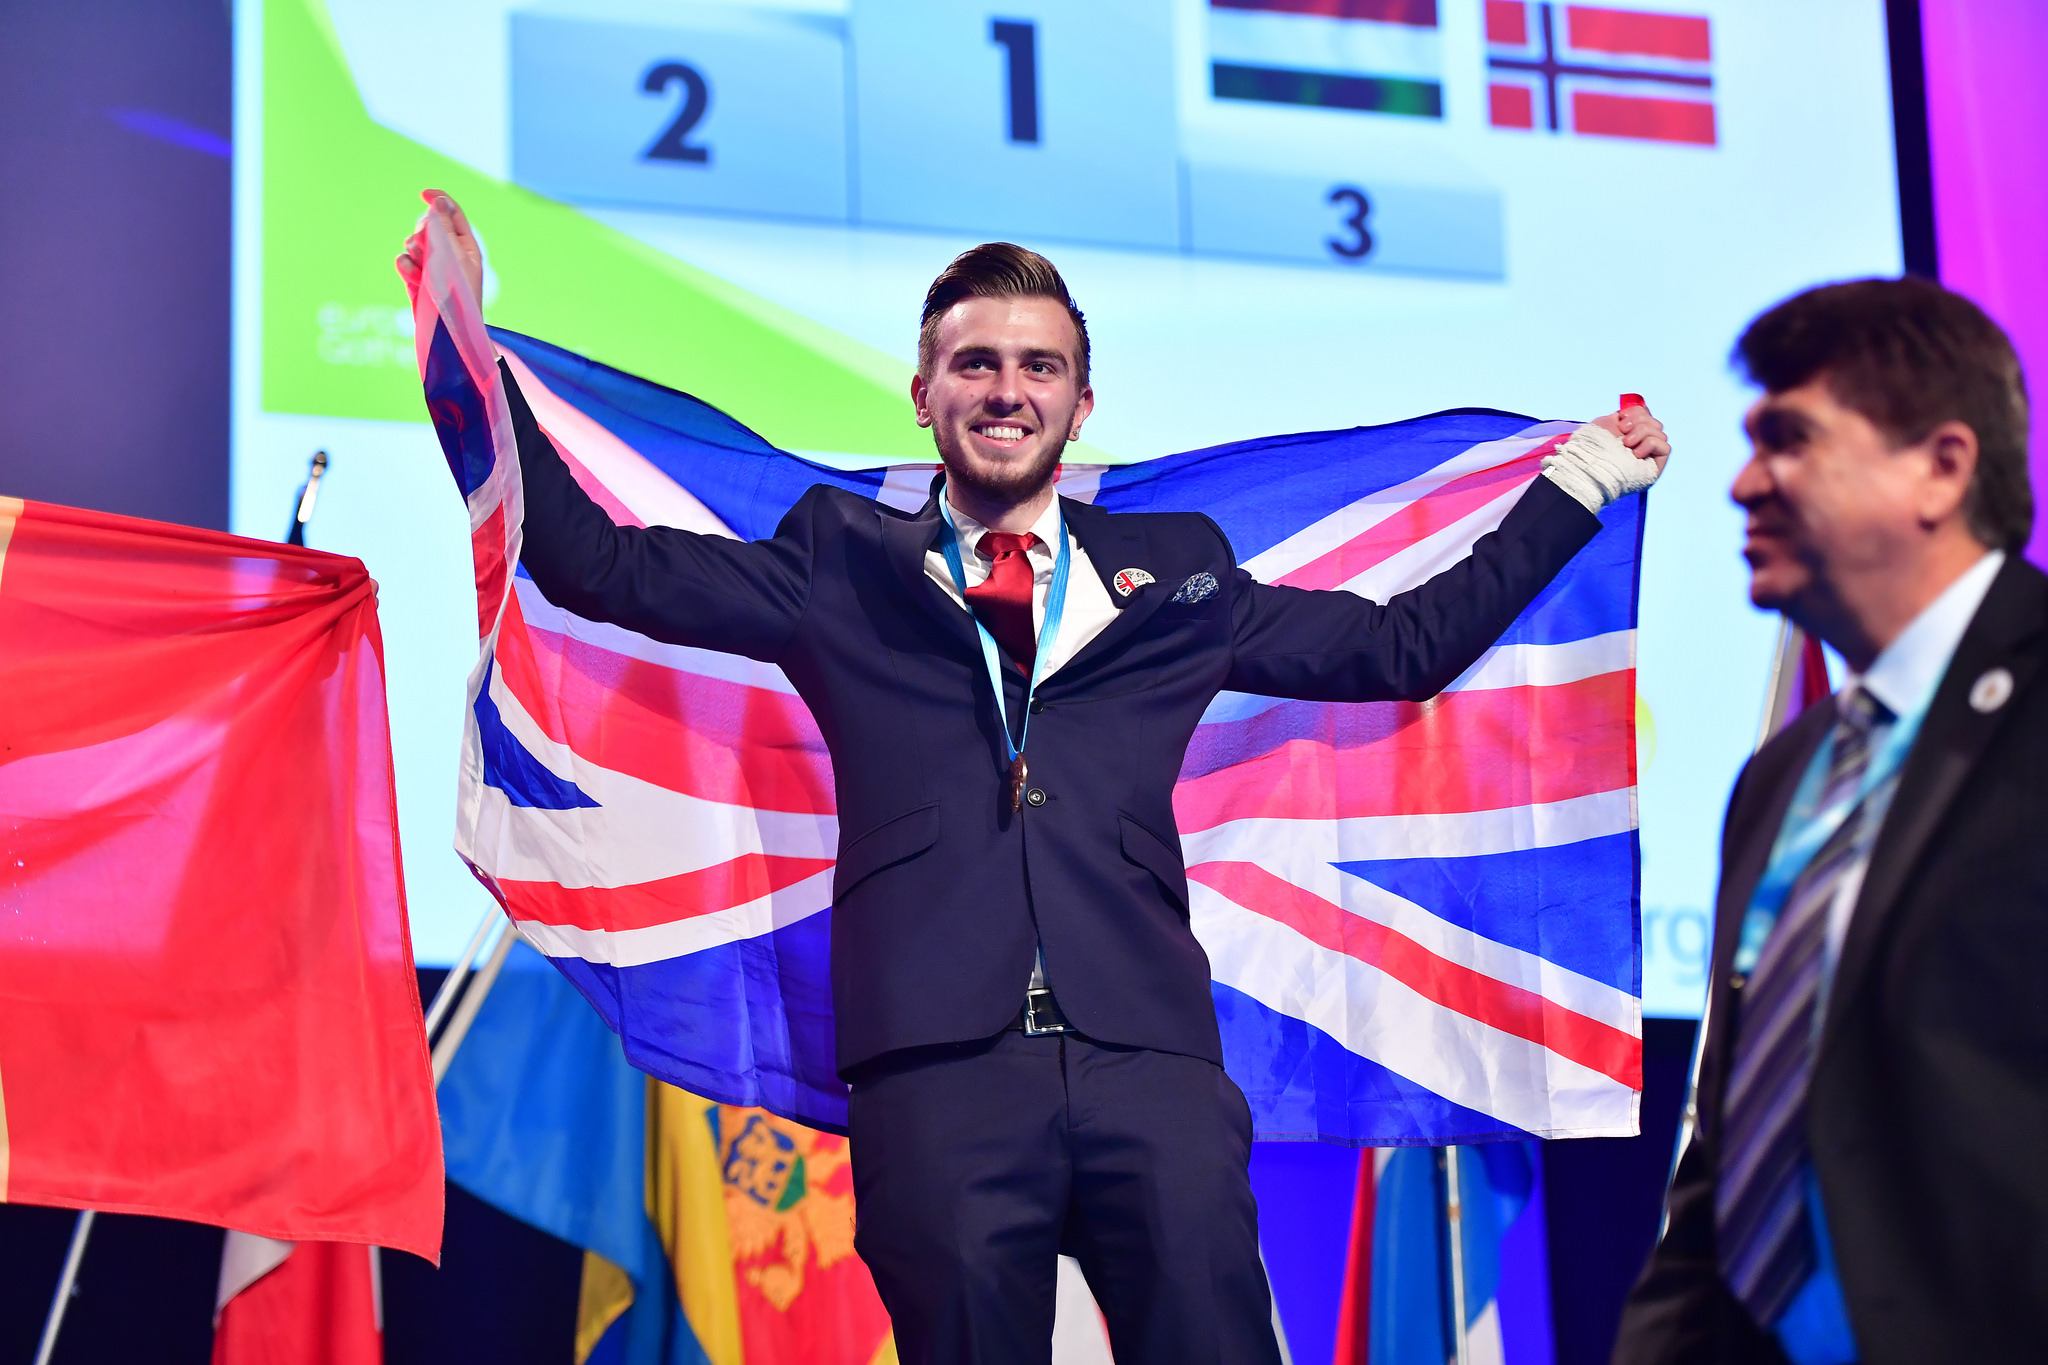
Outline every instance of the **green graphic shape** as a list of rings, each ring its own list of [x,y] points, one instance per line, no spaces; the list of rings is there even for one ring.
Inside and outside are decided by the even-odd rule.
[[[488,308],[491,321],[690,393],[724,410],[782,448],[902,460],[933,460],[931,437],[916,426],[908,399],[910,365],[636,241],[564,205],[488,176],[374,123],[363,104],[321,0],[266,0],[263,26],[262,407],[273,412],[424,422],[425,418],[403,288],[391,262],[421,212],[420,189],[442,188],[463,204],[481,233],[499,289]],[[1102,462],[1103,453],[1077,443],[1069,459]]]

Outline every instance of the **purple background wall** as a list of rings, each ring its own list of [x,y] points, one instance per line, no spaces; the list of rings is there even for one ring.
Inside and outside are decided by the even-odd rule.
[[[231,32],[229,6],[221,0],[0,0],[0,493],[223,529],[227,524],[230,231]]]
[[[2048,7],[2039,0],[1921,0],[1936,237],[1942,281],[1983,306],[2011,334],[2031,382],[2034,405],[2030,459],[2037,502],[2048,489],[2048,87],[2041,74],[2048,59]],[[2048,516],[2037,516],[2029,557],[2048,564]]]

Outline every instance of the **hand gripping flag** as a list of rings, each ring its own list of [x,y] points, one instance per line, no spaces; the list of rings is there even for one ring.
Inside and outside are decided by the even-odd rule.
[[[438,1260],[444,1190],[438,1127],[404,905],[374,584],[356,559],[94,512],[0,498],[0,1199],[156,1215],[223,1225],[287,1242],[371,1242]]]
[[[1198,935],[1210,957],[1228,1067],[1251,1100],[1258,1135],[1384,1145],[1634,1133],[1641,1080],[1634,726],[1634,640],[1642,497],[1606,509],[1603,531],[1467,673],[1431,702],[1341,706],[1223,694],[1196,731],[1175,797]],[[518,568],[522,499],[510,415],[494,357],[500,353],[580,484],[619,522],[760,539],[809,486],[826,481],[910,510],[924,502],[930,465],[845,473],[790,456],[708,405],[528,338],[485,329],[438,224],[431,224],[424,282],[415,292],[416,342],[429,411],[470,513],[482,649],[470,686],[457,848],[529,940],[571,978],[617,1031],[633,1064],[688,1091],[832,1130],[844,1127],[844,1089],[834,1073],[827,957],[836,820],[829,760],[819,730],[779,669],[586,622],[546,600]],[[1217,520],[1257,578],[1384,598],[1435,575],[1498,523],[1573,425],[1469,408],[1387,426],[1263,439],[1122,467],[1065,467],[1060,491],[1114,510],[1201,510]]]

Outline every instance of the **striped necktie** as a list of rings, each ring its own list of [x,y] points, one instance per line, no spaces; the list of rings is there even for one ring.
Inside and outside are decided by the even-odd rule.
[[[1808,1161],[1805,1119],[1828,911],[1843,883],[1868,857],[1858,794],[1869,766],[1872,730],[1892,718],[1888,710],[1859,686],[1839,698],[1829,768],[1811,820],[1821,821],[1848,808],[1835,830],[1795,879],[1738,1003],[1732,1067],[1723,1100],[1720,1168],[1715,1201],[1718,1265],[1728,1285],[1761,1326],[1770,1328],[1818,1266],[1804,1190]]]

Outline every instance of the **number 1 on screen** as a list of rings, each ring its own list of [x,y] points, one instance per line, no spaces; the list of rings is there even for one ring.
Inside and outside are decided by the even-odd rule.
[[[1006,78],[1008,105],[1007,137],[1012,143],[1039,143],[1038,114],[1038,91],[1035,24],[1025,21],[992,19],[990,32],[991,42],[1006,49]]]

